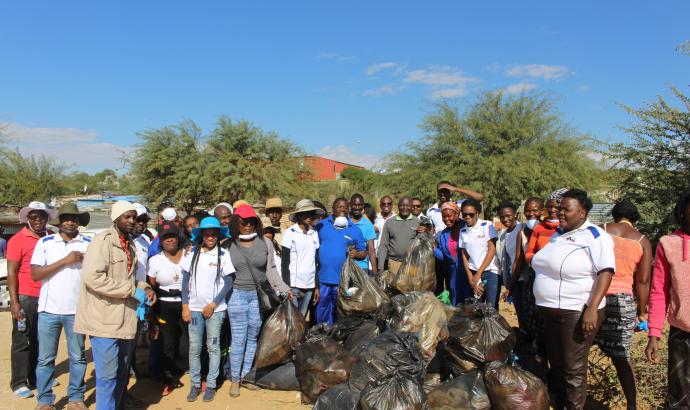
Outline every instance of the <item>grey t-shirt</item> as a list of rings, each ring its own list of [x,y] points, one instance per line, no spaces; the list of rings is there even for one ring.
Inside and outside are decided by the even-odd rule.
[[[248,248],[244,248],[232,242],[229,249],[231,260],[236,270],[233,287],[242,290],[251,290],[255,289],[255,285],[252,274],[252,270],[257,281],[260,282],[267,280],[266,269],[267,269],[268,249],[265,242],[261,236],[257,236],[252,242],[252,246]],[[251,272],[247,262],[251,263]]]

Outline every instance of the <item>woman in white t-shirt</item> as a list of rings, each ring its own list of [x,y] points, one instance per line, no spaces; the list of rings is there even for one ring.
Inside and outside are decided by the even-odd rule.
[[[154,325],[160,326],[161,331],[163,383],[161,396],[167,396],[179,382],[179,377],[187,370],[188,357],[181,361],[177,352],[188,350],[188,326],[182,318],[182,272],[180,263],[184,250],[179,248],[179,236],[176,226],[171,223],[164,223],[159,234],[162,251],[149,259],[147,271],[148,282],[156,291],[158,298],[158,302],[155,306],[156,313]],[[180,367],[176,363],[186,363]]]
[[[465,200],[461,207],[461,215],[466,224],[460,231],[458,246],[462,249],[462,259],[469,282],[477,296],[483,301],[498,309],[498,287],[499,283],[498,270],[496,259],[496,248],[495,244],[497,237],[495,228],[491,222],[478,219],[482,209],[481,203],[471,198]]]
[[[216,381],[219,372],[220,360],[220,332],[226,309],[226,296],[232,287],[233,275],[235,271],[228,252],[220,247],[219,240],[229,238],[229,231],[227,227],[223,227],[215,217],[206,217],[201,222],[199,228],[192,229],[192,239],[195,245],[190,252],[185,252],[180,262],[183,276],[182,291],[182,317],[188,325],[190,343],[189,354],[189,371],[191,382],[190,392],[186,400],[190,402],[196,401],[201,392],[201,362],[202,342],[206,333],[206,345],[209,357],[209,369],[206,379],[206,390],[202,399],[207,402],[212,401],[215,395]]]

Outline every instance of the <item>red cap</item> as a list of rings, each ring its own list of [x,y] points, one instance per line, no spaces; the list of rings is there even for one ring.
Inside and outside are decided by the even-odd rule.
[[[249,205],[244,205],[244,204],[234,209],[234,214],[237,215],[243,219],[253,218],[257,218],[258,220],[258,215],[257,215],[255,210]]]

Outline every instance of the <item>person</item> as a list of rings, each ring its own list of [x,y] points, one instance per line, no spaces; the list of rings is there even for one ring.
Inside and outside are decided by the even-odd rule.
[[[636,382],[630,354],[633,334],[637,323],[645,322],[647,304],[650,291],[651,271],[653,256],[651,242],[633,226],[639,220],[640,215],[635,205],[625,199],[614,205],[611,211],[614,223],[604,224],[603,229],[612,236],[616,261],[616,270],[606,295],[605,319],[594,341],[611,360],[614,365],[626,399],[628,409],[636,409]]]
[[[147,209],[144,205],[137,203],[133,203],[137,213],[134,229],[131,236],[137,253],[137,258],[136,281],[146,281],[147,262],[150,257],[160,252],[160,239],[154,237],[147,226],[151,216]],[[152,244],[157,248],[151,250],[152,255],[148,252]],[[152,242],[157,239],[154,245]]]
[[[283,282],[273,257],[273,245],[260,234],[263,228],[255,210],[250,205],[241,205],[235,209],[230,226],[231,237],[229,249],[230,257],[236,269],[233,288],[228,304],[228,312],[232,336],[230,354],[231,381],[230,397],[240,396],[240,386],[253,390],[259,390],[258,386],[243,381],[253,366],[262,320],[256,285],[267,280],[276,294],[287,294],[289,299],[292,298],[290,288]]]
[[[37,401],[36,410],[49,410],[54,408],[56,396],[53,391],[55,363],[60,335],[63,329],[66,337],[69,365],[68,405],[64,408],[71,410],[87,409],[84,400],[85,387],[84,378],[87,363],[84,345],[84,336],[74,332],[74,323],[78,298],[81,273],[81,263],[91,239],[79,233],[79,226],[87,226],[91,217],[88,212],[80,213],[75,203],[66,203],[59,208],[57,223],[60,233],[45,236],[36,243],[31,261],[32,280],[42,283],[38,305],[38,361],[36,369]]]
[[[222,225],[216,217],[205,217],[201,222],[199,227],[193,229],[192,236],[195,246],[183,255],[179,265],[182,271],[182,318],[188,324],[189,342],[189,361],[190,391],[186,399],[189,403],[196,401],[201,393],[201,359],[202,343],[205,337],[209,361],[208,373],[206,379],[206,388],[202,401],[209,402],[213,400],[220,367],[220,333],[227,306],[226,296],[232,287],[232,276],[235,270],[228,251],[222,248],[219,243],[221,238],[229,238],[229,228]]]
[[[267,199],[265,207],[265,214],[270,220],[270,225],[273,229],[275,238],[278,243],[282,243],[282,238],[283,228],[281,224],[281,220],[284,212],[283,205],[281,198],[277,197]]]
[[[374,224],[376,220],[377,214],[375,208],[372,204],[368,203],[364,203],[363,209],[363,213],[368,220],[374,225],[375,232],[378,238],[380,232],[377,226]]]
[[[453,306],[463,303],[473,295],[473,291],[467,279],[463,263],[459,254],[459,234],[461,229],[465,227],[465,222],[460,217],[460,209],[457,204],[451,201],[446,201],[442,206],[442,215],[447,228],[435,234],[437,245],[434,249],[436,259],[439,263],[442,270],[449,273],[448,280],[441,283],[443,290],[448,290],[450,295],[450,300]]]
[[[316,324],[325,323],[331,325],[335,322],[337,287],[340,281],[340,273],[345,262],[348,257],[359,261],[367,257],[366,244],[360,230],[347,218],[349,203],[347,199],[340,197],[333,202],[331,215],[318,223],[315,227],[319,237],[318,270],[320,288],[316,311]]]
[[[419,219],[411,214],[411,199],[407,196],[400,198],[398,205],[398,215],[387,220],[383,227],[377,256],[378,268],[379,271],[387,270],[396,275],[406,257],[409,247],[417,234],[426,231],[425,226],[421,225]]]
[[[192,232],[193,229],[198,227],[201,219],[198,215],[192,214],[187,214],[183,220],[183,229],[180,235],[180,242],[179,247],[185,249],[190,249],[193,244],[191,240]]]
[[[533,228],[525,253],[525,261],[531,264],[531,260],[535,254],[547,244],[552,236],[556,231],[559,225],[559,220],[558,216],[559,208],[559,204],[563,193],[567,191],[567,188],[562,188],[551,193],[547,200],[546,205],[547,218],[541,221],[538,225]]]
[[[7,242],[5,238],[3,237],[4,233],[4,227],[0,225],[0,258],[5,258],[6,256]]]
[[[364,207],[364,197],[360,194],[356,193],[351,196],[350,203],[350,219],[361,231],[367,246],[367,257],[362,260],[358,260],[357,263],[365,272],[369,272],[371,267],[371,274],[377,274],[377,266],[375,242],[377,237],[374,229],[374,225],[366,218],[365,218],[363,213]]]
[[[315,224],[320,222],[320,221],[328,216],[328,210],[327,210],[325,205],[319,201],[317,200],[313,200],[313,205],[323,211],[322,213],[318,213],[315,220]]]
[[[523,270],[524,263],[518,262],[518,258],[522,253],[521,249],[523,245],[522,236],[521,234],[524,227],[522,223],[517,222],[518,211],[516,205],[511,202],[503,202],[497,208],[497,212],[500,222],[505,228],[498,232],[497,247],[496,253],[499,267],[501,271],[501,278],[506,288],[503,299],[512,302],[518,319],[519,329],[525,331],[528,318],[525,314],[522,295],[524,286],[525,276]]]
[[[462,195],[467,198],[471,198],[480,203],[483,199],[483,194],[466,188],[457,187],[444,179],[437,184],[436,189],[438,202],[430,207],[425,214],[433,223],[435,232],[441,232],[446,226],[443,222],[441,206],[446,202],[452,200],[453,193],[457,193]],[[464,198],[462,198],[456,201],[457,206],[461,206]]]
[[[307,199],[302,199],[297,204],[294,212],[290,214],[290,220],[295,224],[287,229],[283,236],[281,246],[281,269],[283,281],[290,285],[293,296],[293,302],[305,318],[311,302],[318,303],[320,288],[319,278],[317,274],[319,242],[319,236],[314,228],[317,217],[324,212]]]
[[[151,326],[160,326],[160,339],[162,360],[159,362],[162,368],[162,383],[161,396],[168,396],[174,388],[179,385],[179,377],[188,369],[186,365],[178,365],[181,361],[178,352],[183,351],[188,351],[189,347],[187,323],[182,318],[182,303],[181,299],[182,279],[182,271],[180,264],[184,251],[180,246],[179,234],[175,225],[168,222],[161,225],[159,233],[162,250],[148,261],[147,275],[149,283],[156,292],[158,300]],[[186,356],[182,362],[187,363]]]
[[[496,246],[497,234],[494,226],[491,222],[479,219],[479,215],[482,211],[481,202],[471,198],[463,201],[461,208],[461,214],[466,226],[459,231],[459,246],[461,250],[461,257],[467,279],[477,298],[498,309],[498,298],[499,282],[498,267],[496,257]]]
[[[179,233],[182,228],[182,221],[179,217],[177,211],[172,207],[167,207],[162,210],[160,214],[161,218],[159,220],[158,227],[166,222],[173,223],[176,227]],[[152,239],[148,247],[147,259],[157,254],[161,251],[160,239],[158,236]],[[147,208],[143,207],[139,207],[137,213],[143,212]],[[144,271],[144,278],[145,276],[145,269]]]
[[[676,204],[673,213],[679,228],[672,233],[661,237],[657,246],[653,270],[651,293],[649,299],[649,336],[645,351],[647,359],[654,364],[660,362],[658,341],[661,337],[665,319],[667,318],[670,328],[668,339],[668,352],[666,408],[686,409],[690,407],[690,365],[690,285],[688,274],[690,267],[690,259],[688,255],[690,236],[690,190],[681,195]]]
[[[137,257],[131,237],[135,224],[137,212],[133,205],[126,201],[117,201],[112,205],[110,216],[113,224],[110,228],[96,235],[87,249],[82,265],[80,288],[74,327],[74,332],[89,336],[96,372],[96,410],[116,409],[122,405],[128,379],[132,346],[137,331],[138,311],[142,314],[145,304],[153,305],[157,297],[147,282],[136,281]]]
[[[263,236],[270,241],[273,246],[274,254],[274,259],[277,267],[282,267],[281,254],[281,248],[280,244],[276,241],[275,236],[276,231],[274,227],[271,226],[270,219],[264,216],[260,216],[261,224],[263,227]]]
[[[221,226],[229,228],[232,215],[234,211],[235,207],[227,203],[223,202],[217,205],[211,210],[210,214],[214,216],[219,221]],[[224,249],[228,249],[230,243],[228,238],[220,238],[220,246]]]
[[[385,195],[380,198],[379,204],[381,212],[377,214],[375,220],[373,221],[375,228],[379,233],[379,237],[375,242],[376,251],[378,251],[380,244],[380,234],[383,230],[383,227],[386,221],[395,216],[393,212],[393,198],[389,195]]]
[[[416,197],[413,197],[411,201],[411,213],[416,217],[420,217],[422,214],[423,209],[423,205],[422,200]]]
[[[15,397],[24,399],[34,397],[30,388],[36,384],[35,373],[38,356],[38,341],[37,337],[38,323],[38,301],[40,294],[41,282],[33,280],[31,274],[31,259],[37,242],[42,238],[54,233],[47,229],[47,221],[55,217],[56,211],[47,207],[44,203],[35,201],[19,210],[19,223],[26,225],[8,241],[7,256],[7,281],[13,327],[12,332],[11,355],[11,378],[10,385]],[[17,326],[21,324],[23,329]]]
[[[602,229],[589,222],[588,214],[592,207],[592,203],[586,192],[578,189],[570,189],[562,194],[558,209],[559,228],[548,243],[533,257],[532,263],[536,276],[533,292],[544,320],[547,355],[550,368],[547,378],[554,408],[584,409],[587,396],[587,377],[588,355],[591,345],[604,317],[605,295],[615,269],[614,245],[611,236]]]
[[[134,231],[133,232],[133,236],[145,235],[145,237],[150,245],[156,235],[148,228],[148,224],[153,216],[150,212],[148,208],[143,205],[139,203],[133,203],[133,204],[137,211],[137,217]]]

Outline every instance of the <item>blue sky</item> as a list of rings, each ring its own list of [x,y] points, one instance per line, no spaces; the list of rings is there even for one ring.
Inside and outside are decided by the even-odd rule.
[[[219,114],[245,119],[297,142],[309,152],[369,166],[406,142],[424,137],[417,126],[440,98],[449,98],[466,105],[480,91],[502,89],[515,93],[526,90],[551,93],[568,123],[601,139],[624,140],[626,136],[616,127],[632,120],[617,104],[638,106],[660,94],[668,96],[671,84],[687,93],[690,82],[690,58],[674,49],[690,37],[690,1],[648,2],[538,2],[534,1],[476,2],[441,1],[427,2],[211,2],[148,1],[144,2],[3,2],[0,6],[0,118],[12,140],[8,143],[26,153],[44,153],[88,172],[120,166],[119,152],[130,152],[139,131],[193,119],[205,130],[212,129]]]

